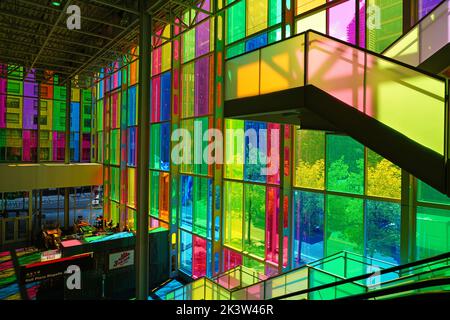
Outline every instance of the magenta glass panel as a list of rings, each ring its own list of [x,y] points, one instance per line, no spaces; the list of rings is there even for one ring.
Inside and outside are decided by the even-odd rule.
[[[224,248],[223,251],[224,267],[224,271],[230,270],[231,269],[237,266],[242,265],[242,255],[239,254],[229,249]]]
[[[153,50],[152,55],[152,75],[156,75],[160,73],[161,73],[161,68],[162,62],[161,60],[162,56],[162,52],[161,47],[158,48]]]
[[[200,116],[204,115],[209,114],[209,94],[210,64],[209,66],[210,56],[199,59],[195,63],[195,116]]]
[[[268,123],[267,128],[268,132],[267,137],[268,141],[267,142],[267,154],[269,161],[267,165],[267,169],[271,171],[268,172],[272,173],[276,169],[276,173],[267,175],[267,184],[280,184],[280,148],[279,144],[280,138],[279,140],[280,130],[280,124]]]
[[[328,24],[329,22],[328,31],[329,35],[352,44],[356,44],[356,28],[355,9],[356,1],[348,1],[333,7],[328,10]]]
[[[65,151],[65,133],[61,132],[53,132],[53,161],[64,161]]]
[[[6,126],[6,92],[7,80],[2,78],[0,78],[0,128],[5,128]]]
[[[365,11],[366,9],[365,0],[360,0],[359,3],[359,46],[363,48],[367,47],[366,46],[366,22]]]
[[[23,161],[35,161],[36,159],[37,137],[37,131],[23,130]]]
[[[82,137],[82,162],[89,162],[90,160],[90,151],[91,143],[90,138],[91,140],[91,135],[89,134],[83,134]]]
[[[280,193],[278,188],[272,187],[267,187],[266,204],[266,261],[278,264],[278,253],[279,249],[278,232],[278,228],[279,224],[278,222],[279,208],[280,198],[279,200]]]
[[[206,0],[203,2],[203,6],[200,8],[207,11],[211,10],[210,9],[210,0]],[[197,23],[203,20],[208,17],[208,15],[202,12],[199,12],[197,18]]]
[[[206,275],[207,248],[207,240],[200,237],[194,235],[193,238],[193,266],[192,270],[194,278],[198,278],[202,277]]]
[[[161,81],[160,76],[158,76],[152,79],[152,94],[151,115],[151,122],[159,122],[160,120],[160,114],[161,94]]]
[[[423,18],[425,16],[433,10],[442,0],[419,0],[419,19]]]
[[[196,31],[196,57],[206,54],[210,51],[210,21],[206,21],[197,26]]]
[[[37,118],[38,112],[37,107],[38,101],[37,99],[29,98],[24,98],[23,107],[23,129],[32,129],[37,130]],[[35,121],[36,118],[36,123]]]

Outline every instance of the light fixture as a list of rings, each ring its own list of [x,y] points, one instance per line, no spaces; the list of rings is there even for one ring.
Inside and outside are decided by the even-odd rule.
[[[60,7],[61,5],[61,0],[52,0],[51,3],[52,6]]]

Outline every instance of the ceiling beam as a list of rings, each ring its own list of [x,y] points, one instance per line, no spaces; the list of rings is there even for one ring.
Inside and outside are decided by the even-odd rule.
[[[71,0],[67,0],[67,1],[60,13],[52,28],[50,30],[48,34],[46,39],[42,45],[39,51],[35,57],[31,65],[30,69],[33,69],[34,66],[38,60],[42,52],[46,46],[57,26],[59,22],[60,22],[64,15],[71,2]]]
[[[134,14],[138,16],[139,15],[139,11],[132,8],[124,7],[126,6],[110,3],[109,1],[97,0],[87,0],[90,2],[96,3],[119,10]]]

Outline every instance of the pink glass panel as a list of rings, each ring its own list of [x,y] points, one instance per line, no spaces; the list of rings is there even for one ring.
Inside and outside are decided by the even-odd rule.
[[[202,277],[206,275],[207,243],[206,239],[196,236],[194,236],[193,239],[193,269],[193,276],[194,278],[198,278]]]
[[[151,122],[156,122],[160,121],[161,93],[161,81],[160,76],[158,76],[152,79],[152,94],[151,115]]]
[[[356,2],[352,0],[333,7],[328,10],[328,34],[331,36],[356,45],[356,30],[355,7]]]
[[[231,269],[237,266],[242,265],[242,256],[239,254],[231,250],[225,248],[223,251],[224,259],[224,271],[230,270]]]
[[[280,139],[280,129],[281,129],[279,124],[272,123],[268,123],[267,128],[268,132],[267,137],[268,141],[267,142],[267,146],[268,150],[267,151],[268,159],[270,159],[268,165],[267,163],[267,168],[278,168],[278,170],[273,174],[267,176],[267,184],[280,184],[280,147],[279,143]],[[271,143],[274,142],[275,144]]]

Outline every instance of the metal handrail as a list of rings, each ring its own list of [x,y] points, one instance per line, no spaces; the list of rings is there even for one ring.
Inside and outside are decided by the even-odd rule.
[[[375,272],[368,273],[363,275],[357,276],[343,280],[338,282],[327,284],[320,286],[312,288],[301,290],[297,292],[290,293],[286,295],[275,298],[278,299],[283,299],[315,291],[329,288],[370,278],[375,275],[381,275],[413,267],[420,265],[424,265],[429,263],[450,258],[450,252],[449,252],[421,260],[416,261],[402,265],[390,268]]]

